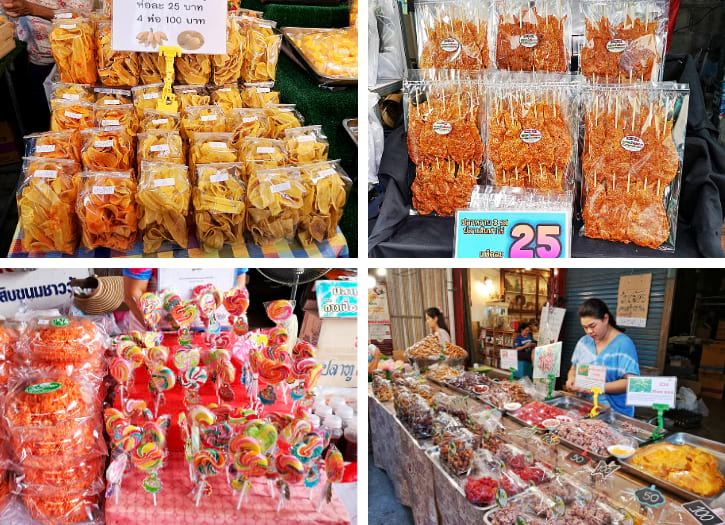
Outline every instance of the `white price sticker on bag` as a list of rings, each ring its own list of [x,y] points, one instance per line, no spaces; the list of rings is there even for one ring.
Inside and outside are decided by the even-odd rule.
[[[114,194],[115,190],[115,186],[93,186],[92,191],[93,194],[100,195],[110,195]]]
[[[271,190],[274,193],[278,193],[289,190],[291,187],[291,185],[289,181],[275,185],[272,185]]]
[[[163,179],[158,179],[154,181],[155,188],[156,187],[163,187],[174,186],[175,184],[175,179],[173,178],[167,178]]]
[[[227,181],[229,176],[227,172],[223,172],[221,171],[214,174],[209,177],[210,181],[215,183]]]

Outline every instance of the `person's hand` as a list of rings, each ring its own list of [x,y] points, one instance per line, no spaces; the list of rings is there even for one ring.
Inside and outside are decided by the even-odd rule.
[[[8,16],[15,18],[18,18],[23,16],[27,16],[32,14],[32,7],[30,3],[26,0],[0,0],[0,4],[4,9]]]

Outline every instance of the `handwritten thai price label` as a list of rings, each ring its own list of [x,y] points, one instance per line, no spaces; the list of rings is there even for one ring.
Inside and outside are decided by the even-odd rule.
[[[636,490],[634,494],[638,502],[642,505],[652,507],[657,507],[663,505],[666,501],[661,492],[654,485]]]
[[[682,507],[696,519],[701,525],[718,525],[724,523],[722,519],[708,506],[703,502],[699,500],[694,501],[682,504]]]
[[[593,388],[598,388],[604,391],[604,387],[606,380],[606,373],[607,369],[605,366],[595,365],[581,364],[576,366],[575,386],[589,391]]]
[[[113,3],[112,49],[118,51],[155,52],[163,45],[180,46],[182,54],[226,54],[226,28],[227,2],[223,0],[131,0]]]
[[[564,212],[500,210],[492,211],[458,210],[456,214],[455,247],[455,257],[462,258],[564,258],[570,256],[571,220],[571,213]]]
[[[642,406],[651,407],[656,404],[663,404],[671,407],[675,407],[675,398],[677,390],[677,377],[665,377],[653,376],[651,377],[639,376],[627,378],[626,404],[630,406]]]
[[[615,472],[620,469],[620,465],[618,465],[612,462],[608,464],[604,461],[600,460],[591,474],[592,479],[596,479],[599,478],[603,481],[610,477]]]
[[[320,318],[356,318],[358,309],[357,300],[357,283],[352,281],[318,281],[316,284],[316,293],[317,297],[318,311]]]
[[[508,370],[512,368],[518,369],[518,352],[514,349],[500,349],[500,367],[504,370]]]
[[[568,461],[579,466],[585,466],[590,463],[591,459],[585,455],[575,452],[571,452],[564,458]]]

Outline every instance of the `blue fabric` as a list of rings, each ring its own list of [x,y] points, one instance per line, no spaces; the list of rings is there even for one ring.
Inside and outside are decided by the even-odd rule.
[[[587,335],[582,337],[576,345],[572,359],[572,366],[580,364],[600,365],[607,367],[606,382],[612,382],[623,378],[627,374],[640,375],[637,352],[633,341],[626,334],[620,334],[607,345],[597,356],[594,339]],[[634,407],[625,405],[626,393],[620,394],[604,394],[599,396],[599,401],[608,405],[614,410],[630,417],[634,417]]]
[[[517,352],[520,365],[519,366],[519,370],[521,370],[521,363],[524,362],[531,364],[531,354],[533,349],[529,347],[529,348],[521,350]],[[514,348],[517,348],[525,344],[533,341],[532,335],[530,335],[525,337],[519,334],[515,339],[514,344]],[[532,370],[531,369],[526,375],[532,375]]]
[[[518,363],[518,368],[514,375],[516,378],[531,377],[533,373],[532,362],[519,360]]]
[[[149,280],[152,275],[153,269],[141,268],[143,269],[123,269],[122,274],[125,278],[126,277],[138,280]]]

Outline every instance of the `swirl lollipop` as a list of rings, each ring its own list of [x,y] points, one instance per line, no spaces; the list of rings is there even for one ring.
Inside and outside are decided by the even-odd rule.
[[[265,382],[270,385],[276,385],[281,383],[286,380],[290,372],[290,364],[273,360],[265,357],[260,354],[253,354],[250,363],[254,370],[256,366],[256,371]]]
[[[159,293],[162,300],[162,304],[163,308],[167,313],[171,314],[172,310],[178,305],[183,303],[183,302],[180,296],[175,290],[171,289],[165,289]]]
[[[208,374],[204,367],[195,366],[185,371],[184,371],[181,377],[181,384],[185,391],[185,399],[188,405],[199,403],[199,391],[201,386],[207,382]]]
[[[198,311],[196,305],[190,302],[186,303],[180,302],[173,307],[171,311],[171,317],[179,327],[178,334],[178,341],[180,346],[184,347],[188,347],[191,345],[192,339],[191,333],[189,329],[197,315]]]
[[[243,499],[249,485],[250,478],[264,476],[268,467],[268,458],[264,455],[261,443],[256,438],[246,435],[236,435],[229,444],[229,449],[234,458],[233,468],[231,473],[232,477],[231,485],[234,490],[240,492],[239,498],[237,504],[237,510],[239,510]]]
[[[277,509],[277,513],[281,509],[284,501],[290,499],[290,485],[299,484],[304,478],[304,466],[298,458],[290,454],[280,453],[275,456],[275,468],[280,478],[278,485],[280,488],[280,498]]]
[[[149,388],[152,394],[153,393],[155,398],[154,417],[158,417],[158,410],[164,399],[164,392],[171,389],[175,386],[176,380],[174,372],[170,369],[162,366],[158,368],[151,373],[151,377],[149,381]]]
[[[235,287],[228,291],[223,298],[223,304],[225,308],[230,315],[229,319],[235,334],[239,335],[243,335],[247,333],[249,328],[246,314],[249,304],[249,294],[246,288],[242,287]]]
[[[218,289],[212,284],[206,284],[195,287],[192,294],[194,303],[197,307],[201,319],[205,326],[205,334],[207,342],[213,343],[216,336],[221,331],[221,326],[216,317],[216,312],[222,302]]]
[[[175,353],[173,359],[174,365],[178,371],[182,373],[190,369],[199,365],[200,359],[200,351],[198,347],[180,347]]]
[[[286,344],[289,340],[289,335],[287,329],[281,325],[277,325],[269,330],[268,335],[270,344]]]
[[[269,319],[278,324],[282,324],[289,320],[293,316],[294,306],[293,302],[286,300],[275,300],[265,304],[267,313]]]
[[[155,294],[151,292],[145,292],[138,300],[138,307],[142,314],[144,322],[151,330],[156,331],[163,315],[163,301]]]
[[[218,449],[212,448],[206,448],[194,454],[193,461],[194,469],[200,477],[198,484],[195,500],[195,506],[199,506],[202,495],[211,495],[212,491],[211,486],[207,480],[207,477],[217,475],[224,466],[226,462],[225,456]]]
[[[160,366],[165,367],[168,360],[169,354],[167,348],[162,346],[154,346],[147,349],[146,354],[147,367],[151,370]]]
[[[158,470],[162,467],[165,457],[165,452],[161,445],[152,442],[148,442],[140,445],[131,456],[134,464],[138,469],[148,474],[142,483],[145,490],[153,495],[154,505],[156,505],[156,493],[160,491],[162,487],[162,483],[158,476]]]
[[[124,391],[126,391],[133,372],[133,367],[129,361],[121,357],[115,357],[110,364],[110,372],[112,376],[120,385],[120,391],[121,403],[124,404]]]
[[[129,340],[120,341],[116,348],[116,355],[128,361],[134,369],[138,368],[144,364],[145,357],[145,353],[142,347],[134,341]]]
[[[295,360],[306,358],[314,358],[317,352],[316,347],[310,343],[305,341],[299,340],[294,346],[292,350],[292,355]]]
[[[332,484],[342,482],[344,474],[344,462],[343,457],[339,450],[333,445],[331,445],[328,450],[325,460],[325,469],[327,480],[323,492],[323,496],[318,504],[317,511],[319,512],[324,501],[331,502],[332,496]]]

